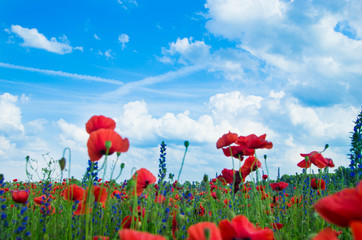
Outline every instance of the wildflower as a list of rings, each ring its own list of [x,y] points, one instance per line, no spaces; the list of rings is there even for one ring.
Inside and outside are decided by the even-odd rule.
[[[225,134],[221,137],[218,140],[216,144],[217,149],[228,146],[236,142],[237,138],[238,140],[238,135],[235,133],[231,133],[229,130],[229,133]]]
[[[312,240],[338,240],[337,235],[339,234],[336,231],[330,228],[325,228],[314,237],[313,236]]]
[[[218,179],[224,182],[229,184],[234,182],[233,181],[234,175],[236,171],[231,169],[227,169],[225,167],[222,171],[222,175],[218,176]]]
[[[265,140],[266,136],[266,134],[264,134],[258,137],[254,134],[251,134],[245,137],[243,136],[239,136],[237,141],[236,142],[237,144],[241,146],[245,146],[250,149],[257,149],[262,148],[271,149],[273,146],[272,142],[269,142]]]
[[[114,131],[110,129],[101,129],[91,132],[91,133],[87,143],[89,157],[91,161],[98,161],[103,155],[107,153],[106,141],[110,141],[111,145],[108,151],[108,155],[110,155],[114,153],[115,152],[127,152],[129,147],[129,142],[127,138],[122,139],[122,138],[119,134]]]
[[[303,158],[308,157],[310,162],[312,163],[319,168],[324,168],[328,166],[330,167],[334,167],[334,164],[332,160],[328,158],[329,159],[324,158],[321,153],[317,152],[318,151],[314,151],[308,154],[300,154]],[[299,164],[303,165],[301,162],[297,164],[299,165]],[[309,163],[305,165],[307,166],[310,165]],[[308,167],[303,167],[306,168]]]
[[[261,229],[259,228],[255,228],[253,224],[249,221],[247,217],[242,215],[237,215],[239,216],[234,217],[231,222],[228,220],[221,220],[219,224],[219,227],[221,234],[223,240],[244,239],[249,239],[253,240],[255,239],[272,240],[274,239],[274,235],[272,230],[268,228]]]
[[[321,199],[314,205],[315,210],[327,221],[336,225],[343,227],[347,227],[352,222],[362,221],[362,181],[360,181],[356,188],[348,188],[334,194]]]
[[[251,149],[247,148],[244,146],[230,146],[227,148],[222,148],[224,155],[228,157],[232,156],[236,158],[239,158],[241,162],[243,159],[244,154],[246,156],[252,155],[255,153],[255,149]]]
[[[323,179],[319,179],[319,180],[315,178],[312,178],[311,181],[311,187],[316,190],[318,189],[325,190],[326,185],[324,180]]]
[[[268,175],[264,174],[263,176],[262,174],[262,178],[265,180],[268,179]]]
[[[272,226],[271,227],[276,230],[281,230],[279,229],[283,228],[284,225],[281,223],[274,223],[270,225]]]
[[[100,115],[98,116],[94,115],[96,116],[91,117],[86,124],[86,130],[90,135],[90,133],[99,129],[109,129],[114,130],[116,126],[116,124],[114,120],[110,118]]]
[[[160,235],[156,235],[146,232],[142,232],[134,230],[128,229],[123,229],[118,232],[118,234],[120,239],[123,240],[132,240],[136,239],[143,240],[166,240],[166,238]]]
[[[133,179],[136,179],[137,183],[137,196],[140,196],[145,188],[150,184],[152,184],[156,182],[156,178],[151,172],[144,168],[140,168],[133,176]],[[136,177],[137,175],[137,179]]]
[[[189,227],[187,231],[188,232],[188,236],[187,240],[222,240],[221,234],[219,229],[218,228],[214,223],[210,222],[200,222]]]
[[[103,187],[103,188],[99,186],[92,186],[92,191],[94,195],[96,203],[97,202],[105,203],[107,199],[107,189]],[[88,192],[88,189],[87,190]]]
[[[288,183],[284,182],[280,182],[276,183],[271,183],[270,186],[273,190],[277,191],[281,191],[285,189],[288,185]]]
[[[15,190],[13,191],[12,192],[12,199],[17,203],[26,203],[28,199],[29,195],[29,192],[26,190]]]
[[[258,159],[253,156],[249,156],[245,161],[243,165],[240,169],[239,171],[241,172],[244,179],[253,171],[255,171],[259,168],[261,167],[261,163]]]
[[[75,184],[71,184],[73,185],[69,185],[62,193],[62,196],[63,194],[65,200],[75,200],[80,201],[84,198],[85,190],[81,187]]]
[[[80,202],[79,201],[77,208],[75,212],[73,212],[73,215],[83,215],[91,212],[92,210],[93,209],[88,206],[87,205],[87,204],[85,200],[84,200]]]

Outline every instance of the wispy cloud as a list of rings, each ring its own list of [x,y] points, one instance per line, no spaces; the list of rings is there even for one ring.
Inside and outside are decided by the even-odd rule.
[[[73,48],[70,44],[69,41],[65,35],[61,36],[60,38],[61,42],[58,42],[53,36],[49,41],[44,35],[44,34],[37,32],[39,31],[35,28],[30,29],[22,27],[19,25],[12,25],[11,28],[11,32],[15,33],[16,34],[24,40],[24,42],[20,45],[24,47],[29,47],[41,49],[51,52],[59,54],[64,54],[71,53],[73,49],[82,50],[82,48],[80,47]]]
[[[50,70],[46,69],[42,69],[30,67],[15,65],[7,63],[0,62],[0,67],[14,69],[23,70],[31,72],[36,72],[45,74],[50,75],[65,77],[69,78],[78,79],[89,81],[100,82],[117,85],[123,85],[124,83],[118,80],[110,79],[103,78],[95,76],[85,75],[73,73],[69,73],[61,71]]]
[[[202,65],[192,65],[194,66],[189,66],[183,67],[175,71],[170,71],[160,75],[155,76],[147,77],[141,80],[128,83],[127,83],[113,91],[103,94],[103,97],[107,97],[112,96],[112,97],[124,95],[128,93],[137,88],[143,87],[151,85],[162,82],[170,81],[177,78],[186,76],[201,70],[205,69],[206,66]]]

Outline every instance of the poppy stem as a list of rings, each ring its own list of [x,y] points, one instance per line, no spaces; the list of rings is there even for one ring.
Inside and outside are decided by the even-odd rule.
[[[179,181],[179,179],[181,174],[185,159],[189,144],[189,142],[187,141],[184,142],[185,150],[184,155],[182,161],[182,162],[178,176],[177,181],[178,183]]]
[[[117,151],[117,157],[116,161],[113,166],[110,177],[110,178],[109,182],[110,180],[111,182],[112,178],[114,171],[115,168],[121,154],[120,152],[118,153]]]

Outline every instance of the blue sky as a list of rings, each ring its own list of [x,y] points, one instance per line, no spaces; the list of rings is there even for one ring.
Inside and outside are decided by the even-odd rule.
[[[25,179],[25,156],[29,156],[43,164],[43,153],[59,160],[65,147],[72,148],[72,175],[79,178],[84,173],[88,159],[86,145],[88,137],[84,125],[91,116],[100,114],[113,118],[117,123],[117,132],[130,140],[131,148],[120,158],[126,165],[123,178],[130,177],[132,168],[147,167],[157,176],[159,145],[163,139],[167,144],[167,164],[169,172],[177,175],[183,154],[183,142],[188,139],[191,143],[181,178],[183,180],[201,180],[204,173],[213,176],[224,168],[232,168],[231,159],[225,157],[215,146],[217,139],[229,130],[240,135],[267,134],[267,139],[275,144],[272,150],[257,150],[257,156],[268,155],[268,170],[275,179],[279,166],[283,175],[302,171],[295,165],[302,159],[298,154],[322,150],[327,142],[330,146],[324,155],[333,159],[337,166],[348,165],[349,138],[355,119],[361,108],[362,97],[362,28],[362,1],[327,1],[241,0],[171,1],[111,0],[107,1],[64,1],[55,3],[51,1],[0,1],[0,169],[7,179]]]

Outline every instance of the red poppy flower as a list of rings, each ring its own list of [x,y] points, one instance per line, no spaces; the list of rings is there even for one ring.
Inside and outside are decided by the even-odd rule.
[[[233,181],[234,175],[236,171],[231,169],[227,169],[225,167],[222,171],[222,175],[219,176],[222,177],[225,181],[225,182],[229,184],[232,183],[233,183]]]
[[[128,215],[124,217],[121,222],[121,225],[123,229],[130,229],[132,224],[132,222],[135,222],[138,220],[138,221],[140,220],[136,217],[131,218],[133,217],[130,215]],[[133,219],[133,221],[132,220]]]
[[[150,184],[152,184],[156,182],[156,178],[151,172],[144,168],[140,168],[133,176],[133,179],[135,179],[135,175],[137,175],[137,196],[140,196],[145,188]]]
[[[312,163],[311,163],[310,159],[308,162],[304,159],[296,165],[298,166],[298,167],[307,169],[308,168],[310,167]]]
[[[271,227],[276,230],[281,230],[279,229],[283,228],[284,225],[281,223],[274,223],[270,225],[272,226]]]
[[[83,200],[85,194],[85,190],[81,187],[75,184],[71,184],[73,185],[69,185],[62,193],[62,196],[63,194],[65,200],[75,200],[79,201]]]
[[[29,192],[26,190],[13,190],[12,193],[12,199],[17,203],[26,203],[28,199],[29,195]]]
[[[107,200],[107,190],[104,186],[103,188],[99,186],[93,186],[92,188],[96,203],[97,202],[105,203]]]
[[[219,223],[219,227],[222,237],[223,240],[244,239],[256,240],[258,239],[269,240],[273,240],[274,238],[273,232],[271,229],[267,228],[261,229],[255,228],[253,224],[248,220],[248,218],[242,215],[237,215],[239,216],[234,217],[231,222],[228,220],[221,220]]]
[[[361,180],[356,188],[348,188],[319,200],[314,206],[315,210],[327,221],[334,224],[339,226],[344,227],[348,226],[350,222],[362,221],[362,182]]]
[[[241,146],[246,146],[246,148],[258,149],[261,148],[271,149],[273,146],[272,142],[269,142],[265,140],[266,136],[266,134],[264,134],[258,137],[254,134],[251,134],[245,137],[243,136],[239,136],[238,141],[237,139],[236,143]]]
[[[309,161],[319,168],[324,168],[329,165],[330,166],[334,165],[332,160],[330,159],[328,159],[328,160],[323,157],[322,154],[316,151],[314,151],[308,154],[299,154],[303,157],[309,157]]]
[[[288,185],[288,183],[284,182],[280,182],[276,183],[271,183],[270,186],[273,190],[277,191],[281,191],[285,189]]]
[[[332,159],[328,158],[325,158],[325,159],[327,162],[327,166],[331,168],[334,167],[335,167],[335,166]]]
[[[265,180],[268,179],[268,175],[264,174],[263,176],[262,174],[262,178]]]
[[[90,133],[99,129],[109,129],[114,130],[116,126],[116,124],[114,120],[110,118],[100,115],[98,116],[94,115],[96,116],[91,117],[86,124],[86,130],[90,135]]]
[[[222,240],[221,233],[220,235],[220,231],[218,228],[214,223],[210,222],[200,222],[189,227],[187,231],[188,232],[188,236],[187,240]],[[205,235],[205,234],[207,231],[209,235],[208,239]]]
[[[34,201],[37,205],[41,205],[45,203],[46,201],[46,195],[42,195],[38,197],[36,197],[33,199]]]
[[[73,215],[83,215],[91,212],[92,210],[93,209],[88,206],[87,205],[85,200],[84,200],[80,202],[79,201],[77,208],[75,212],[73,212]]]
[[[89,156],[91,161],[97,161],[105,154],[107,149],[105,145],[106,141],[110,141],[111,142],[111,146],[109,150],[108,155],[110,155],[114,153],[115,152],[127,152],[129,147],[129,142],[127,138],[122,139],[122,137],[114,131],[110,129],[101,129],[91,132],[91,133],[87,143],[88,151]]]
[[[258,159],[253,156],[249,156],[245,161],[243,165],[239,170],[241,172],[244,179],[253,171],[255,171],[259,168],[261,167],[261,163]]]
[[[352,232],[353,236],[355,240],[362,239],[362,221],[352,221],[351,223],[350,221],[350,225]]]
[[[166,238],[160,235],[156,235],[146,232],[142,232],[134,230],[128,229],[123,229],[118,232],[118,233],[120,240],[135,240],[133,239],[142,240],[166,240]]]
[[[221,137],[218,140],[216,144],[217,149],[228,146],[236,142],[237,138],[238,140],[238,135],[235,133],[231,133],[229,130],[229,133],[225,134]]]
[[[226,157],[228,157],[232,156],[236,158],[240,158],[241,162],[243,160],[243,156],[245,155],[247,156],[252,155],[255,153],[255,149],[251,149],[247,148],[244,146],[230,146],[226,148],[222,148],[223,152]]]
[[[312,178],[311,181],[311,187],[316,190],[318,189],[325,190],[326,186],[325,181],[323,179],[319,179],[319,180],[315,178]]]
[[[313,236],[312,240],[338,240],[337,235],[338,237],[338,233],[334,230],[330,228],[325,228],[314,237]]]

